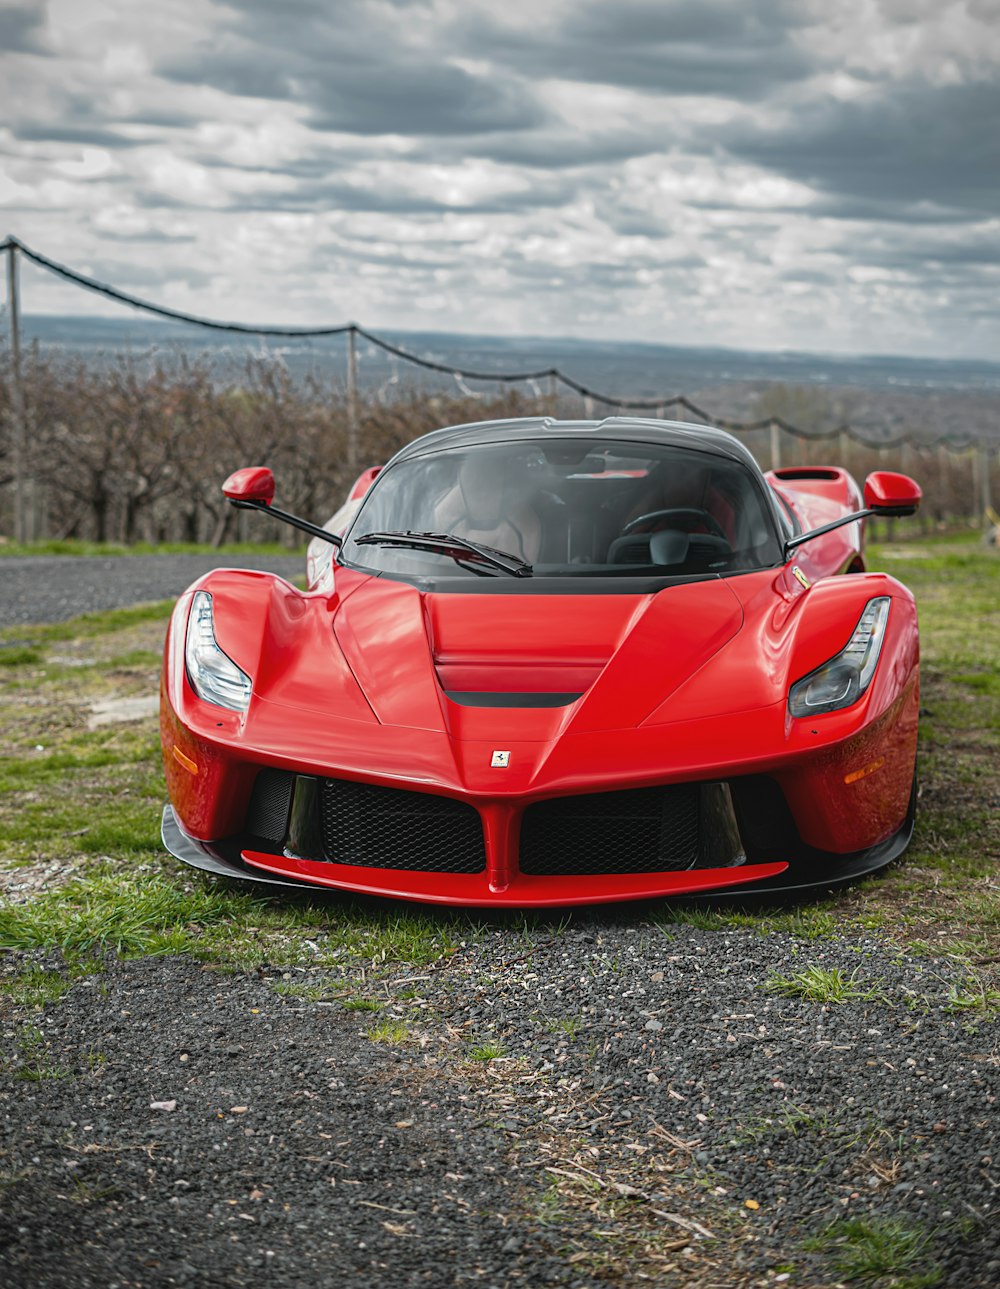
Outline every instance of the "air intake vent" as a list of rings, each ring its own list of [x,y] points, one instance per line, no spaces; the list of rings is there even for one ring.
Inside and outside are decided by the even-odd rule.
[[[667,870],[679,871],[691,868],[697,862],[699,837],[699,787],[693,784],[566,797],[533,804],[525,812],[521,828],[520,870],[529,875],[589,875],[643,873]]]
[[[472,805],[443,796],[327,778],[322,785],[322,826],[325,857],[330,862],[348,865],[452,873],[477,873],[485,870],[485,848],[481,818]]]
[[[255,782],[246,819],[246,831],[252,835],[278,843],[285,838],[294,777],[293,773],[272,769],[264,769],[259,772]]]

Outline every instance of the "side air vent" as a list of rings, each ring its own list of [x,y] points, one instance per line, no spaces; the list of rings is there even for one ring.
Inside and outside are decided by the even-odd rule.
[[[246,819],[246,831],[255,836],[275,842],[281,842],[286,834],[294,777],[293,773],[272,769],[264,769],[259,772],[255,782]]]
[[[834,468],[812,467],[805,467],[788,467],[775,469],[772,473],[779,479],[784,481],[807,480],[839,481],[843,476],[843,471]]]

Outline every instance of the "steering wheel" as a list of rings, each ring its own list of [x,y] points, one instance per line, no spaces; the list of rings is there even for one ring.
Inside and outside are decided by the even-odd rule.
[[[705,524],[711,534],[722,538],[728,542],[728,537],[717,519],[705,509],[692,507],[671,508],[659,509],[637,517],[626,524],[621,531],[622,536],[631,534],[642,526],[670,519],[679,519],[693,523]]]

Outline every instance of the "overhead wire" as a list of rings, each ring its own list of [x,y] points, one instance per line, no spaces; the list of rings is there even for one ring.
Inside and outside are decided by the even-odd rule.
[[[971,435],[942,435],[932,439],[904,434],[874,440],[847,423],[826,431],[808,432],[776,415],[748,421],[713,416],[682,394],[635,400],[601,392],[569,376],[556,366],[524,371],[502,372],[468,369],[422,357],[353,322],[319,327],[274,327],[222,321],[157,304],[100,281],[45,256],[12,235],[0,243],[0,252],[18,251],[37,266],[77,286],[156,317],[201,328],[248,335],[307,339],[351,334],[364,339],[387,354],[420,368],[449,376],[463,389],[462,381],[473,380],[509,384],[528,383],[537,393],[541,379],[556,381],[583,398],[619,410],[663,412],[676,407],[703,421],[730,431],[746,433],[774,428],[805,441],[826,441],[842,435],[867,448],[892,449],[909,446],[924,450],[941,447],[962,451],[988,442]]]

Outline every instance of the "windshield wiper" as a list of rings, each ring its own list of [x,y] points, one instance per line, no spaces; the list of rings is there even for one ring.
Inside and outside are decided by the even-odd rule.
[[[514,577],[532,576],[532,566],[517,556],[452,534],[406,531],[385,531],[368,533],[352,540],[359,544],[370,544],[422,550],[449,555],[458,562],[480,563]]]

